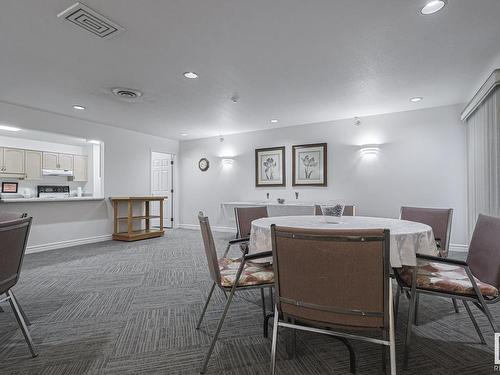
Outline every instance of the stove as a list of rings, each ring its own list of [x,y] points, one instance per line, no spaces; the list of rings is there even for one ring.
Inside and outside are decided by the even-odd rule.
[[[37,186],[38,197],[41,198],[66,198],[70,196],[70,193],[69,186]]]

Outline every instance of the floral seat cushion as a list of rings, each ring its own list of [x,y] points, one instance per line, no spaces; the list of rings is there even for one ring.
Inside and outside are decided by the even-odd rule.
[[[417,283],[418,288],[456,294],[475,296],[476,294],[464,268],[456,265],[439,263],[440,262],[423,261],[419,260],[418,264]],[[484,297],[493,298],[498,297],[498,289],[491,285],[480,281],[474,277],[474,279]],[[401,277],[406,286],[411,286],[413,271],[413,267],[404,266],[400,272]]]
[[[252,286],[257,285],[270,284],[274,282],[274,273],[272,264],[268,263],[260,263],[246,262],[238,283],[238,286]],[[218,260],[221,278],[221,285],[224,287],[232,287],[235,281],[236,275],[241,263],[241,259],[222,258]]]

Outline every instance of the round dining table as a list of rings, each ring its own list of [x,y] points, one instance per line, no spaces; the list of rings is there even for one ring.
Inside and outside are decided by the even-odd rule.
[[[272,250],[271,231],[271,225],[286,227],[312,229],[388,229],[390,233],[390,263],[393,268],[398,268],[404,265],[411,266],[416,266],[416,254],[438,256],[438,251],[431,226],[420,223],[396,219],[387,218],[352,216],[333,217],[329,216],[282,216],[257,219],[252,222],[249,244],[249,254]],[[260,261],[272,261],[272,258],[267,258]]]

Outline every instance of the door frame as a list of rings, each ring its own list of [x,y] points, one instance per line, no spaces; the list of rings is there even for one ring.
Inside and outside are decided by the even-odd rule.
[[[150,182],[149,191],[152,196],[153,192],[153,153],[158,153],[172,156],[171,157],[171,163],[170,167],[171,179],[171,187],[170,198],[171,202],[170,207],[170,216],[171,220],[166,223],[164,221],[164,227],[169,229],[173,229],[176,224],[176,220],[174,213],[174,204],[176,200],[175,190],[175,184],[176,180],[174,177],[175,169],[174,167],[176,163],[176,154],[171,152],[159,151],[154,149],[150,149],[149,162]]]

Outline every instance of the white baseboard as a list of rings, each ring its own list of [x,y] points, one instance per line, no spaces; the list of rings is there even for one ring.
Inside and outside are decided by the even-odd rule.
[[[236,228],[227,227],[215,226],[211,226],[212,231],[217,232],[232,233],[236,233]],[[199,225],[193,224],[179,224],[179,228],[183,229],[196,230],[200,230],[200,229]]]
[[[102,235],[98,236],[76,239],[72,240],[68,240],[50,243],[37,245],[28,246],[26,250],[26,254],[41,252],[51,250],[68,247],[80,245],[100,242],[107,241],[112,239],[112,235]]]
[[[468,252],[468,247],[467,245],[455,244],[450,244],[449,251],[453,252],[457,252],[466,253]]]

